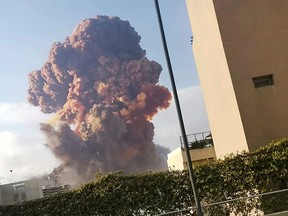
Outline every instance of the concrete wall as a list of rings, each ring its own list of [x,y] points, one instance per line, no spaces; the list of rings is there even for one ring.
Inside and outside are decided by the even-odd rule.
[[[273,140],[288,136],[288,99],[287,95],[288,87],[288,13],[288,0],[282,0],[197,0],[186,0],[192,30],[194,38],[193,47],[194,54],[212,133],[215,145],[216,155],[221,158],[226,154],[240,152],[244,150],[255,150]],[[273,74],[274,84],[256,89],[251,78]]]
[[[11,204],[13,204],[25,201],[23,198],[22,194],[26,193],[25,194],[27,202],[29,200],[37,199],[43,197],[40,185],[39,179],[32,179],[30,180],[29,180],[2,185],[1,186],[2,204],[6,205]],[[16,195],[18,194],[18,195],[19,200],[17,201],[14,200],[14,195],[18,196]],[[23,185],[23,187],[17,187],[20,186]]]
[[[215,12],[214,5],[212,0],[186,0],[187,7],[194,38],[192,46],[200,82],[202,89],[210,126],[213,138],[217,158],[221,158],[227,154],[233,152],[235,153],[244,150],[248,150],[248,148],[240,114],[227,62]]]
[[[3,205],[2,195],[2,191],[1,184],[0,185],[0,205]]]
[[[253,150],[265,145],[272,140],[288,136],[288,98],[287,94],[288,88],[288,44],[287,40],[288,36],[288,0],[283,0],[214,0],[214,4],[218,23],[233,85],[241,116],[243,123],[249,150]],[[268,74],[273,74],[274,80],[274,85],[255,89],[251,78]]]
[[[182,149],[180,147],[168,154],[168,159],[167,161],[169,169],[174,170],[182,170],[187,169],[187,161],[186,152]],[[216,159],[216,156],[215,151],[213,146],[212,146],[210,147],[209,147],[201,149],[191,149],[190,152],[191,159],[193,163],[193,164],[197,164],[202,163],[208,160]]]
[[[169,153],[167,157],[168,157],[167,164],[168,164],[168,168],[172,170],[184,170],[184,166],[182,152],[181,148],[180,147],[176,149],[170,153]]]

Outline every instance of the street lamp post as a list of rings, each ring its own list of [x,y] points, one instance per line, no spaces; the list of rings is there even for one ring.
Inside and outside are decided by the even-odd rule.
[[[170,76],[171,83],[174,96],[175,103],[179,122],[184,145],[186,154],[188,167],[189,175],[192,187],[194,197],[197,209],[197,212],[199,216],[203,216],[202,208],[201,205],[196,185],[195,177],[193,169],[192,162],[189,150],[188,142],[187,138],[183,119],[180,105],[175,81],[174,77],[171,63],[167,46],[164,30],[160,11],[158,0],[154,0],[159,24],[162,41],[165,55],[169,74]]]

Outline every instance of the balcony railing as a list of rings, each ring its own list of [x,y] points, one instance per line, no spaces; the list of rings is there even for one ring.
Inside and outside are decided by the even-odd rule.
[[[188,144],[190,149],[199,149],[208,147],[213,146],[214,146],[212,136],[211,131],[204,131],[206,132],[202,132],[191,134],[187,134]],[[184,145],[182,136],[180,136],[181,149],[182,148],[184,148]]]

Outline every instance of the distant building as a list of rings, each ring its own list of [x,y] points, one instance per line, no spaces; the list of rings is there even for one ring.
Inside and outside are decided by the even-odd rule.
[[[0,185],[0,205],[8,205],[15,204],[26,201],[33,200],[56,194],[56,193],[70,190],[70,185],[57,185],[56,181],[49,180],[42,178],[36,178],[34,179],[33,179],[6,184]]]
[[[71,188],[71,186],[69,185],[62,185],[58,186],[42,186],[42,193],[43,197],[51,196],[56,194],[60,192],[65,192],[70,190]]]
[[[188,134],[187,136],[189,144],[190,152],[191,159],[194,165],[197,164],[205,162],[209,160],[215,160],[216,156],[210,131],[208,132],[199,133],[193,134]],[[178,148],[168,154],[168,158],[167,162],[169,170],[184,170],[188,169],[186,153],[182,142],[182,139],[180,138],[181,143],[181,147]]]
[[[43,197],[42,195],[42,191],[40,185],[40,180],[38,179],[32,179],[30,180],[22,181],[1,185],[0,186],[0,204],[3,205],[7,205],[19,203],[25,201],[37,199]]]
[[[193,34],[193,51],[206,106],[210,126],[213,136],[217,158],[221,158],[230,153],[255,150],[267,144],[273,140],[288,136],[288,45],[288,20],[287,16],[288,6],[288,0],[186,0],[187,7]]]
[[[3,203],[2,196],[2,189],[0,185],[0,205],[4,204]]]
[[[186,153],[184,149],[180,147],[168,154],[168,158],[167,162],[168,164],[168,168],[171,170],[186,170],[188,169]],[[197,164],[205,162],[209,160],[215,160],[216,158],[215,149],[214,151],[214,146],[210,146],[212,147],[206,147],[202,149],[190,149],[190,151],[191,159],[194,165]]]

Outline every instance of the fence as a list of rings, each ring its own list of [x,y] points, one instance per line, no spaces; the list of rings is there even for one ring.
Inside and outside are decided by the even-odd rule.
[[[186,135],[188,140],[188,144],[190,148],[194,149],[207,147],[215,145],[213,143],[213,141],[211,131],[203,131],[205,132],[201,132],[192,134],[188,134]],[[184,145],[182,136],[179,137],[180,141],[181,147],[184,148]]]
[[[246,197],[241,197],[233,199],[226,200],[204,205],[202,207],[205,216],[205,213],[209,207],[217,206],[222,205],[229,205],[229,203],[233,202],[246,200],[246,203],[249,203],[249,200],[265,196],[269,196],[277,194],[282,193],[288,192],[288,189],[288,188],[286,189],[257,194],[250,195]],[[155,215],[153,216],[174,216],[195,215],[197,208],[195,207],[191,207],[189,208],[183,209]],[[246,215],[265,215],[263,211],[259,210],[260,209],[253,208],[251,212],[247,212],[242,214],[243,216]],[[272,214],[266,214],[266,216],[279,215],[288,215],[288,209],[288,205],[286,210],[281,210],[281,212],[277,212]],[[237,214],[233,214],[233,210],[231,209],[230,215],[235,215]],[[288,193],[286,194],[288,197]]]

